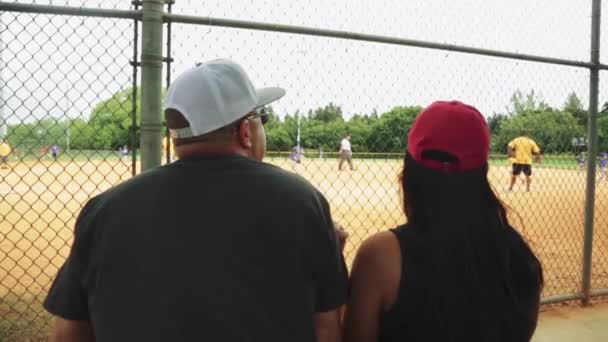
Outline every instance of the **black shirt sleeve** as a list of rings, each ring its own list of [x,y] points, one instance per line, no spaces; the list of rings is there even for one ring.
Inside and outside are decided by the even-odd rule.
[[[345,304],[347,299],[348,277],[346,266],[343,256],[340,250],[335,231],[328,202],[321,194],[317,194],[316,208],[318,211],[319,218],[317,227],[313,227],[314,232],[313,237],[311,249],[312,253],[313,277],[315,284],[315,312],[325,312],[333,310]]]
[[[75,228],[75,237],[68,257],[58,272],[52,284],[47,297],[43,304],[46,310],[52,314],[68,320],[89,320],[88,295],[85,283],[85,279],[90,273],[91,250],[93,237],[93,223],[97,210],[96,204],[98,198],[93,198],[84,207],[78,217]]]

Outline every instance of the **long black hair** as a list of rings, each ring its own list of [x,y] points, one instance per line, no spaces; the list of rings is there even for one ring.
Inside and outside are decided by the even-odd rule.
[[[428,319],[438,330],[444,341],[529,341],[536,326],[540,292],[543,285],[542,265],[520,234],[509,224],[505,207],[493,190],[487,178],[488,164],[476,170],[460,173],[453,173],[427,168],[416,162],[408,152],[405,157],[401,180],[404,211],[408,221],[408,229],[415,229],[424,245],[425,268],[429,266],[428,279],[409,279],[413,281],[424,282],[431,299]],[[422,157],[439,161],[447,165],[457,162],[454,156],[440,151],[430,151]]]

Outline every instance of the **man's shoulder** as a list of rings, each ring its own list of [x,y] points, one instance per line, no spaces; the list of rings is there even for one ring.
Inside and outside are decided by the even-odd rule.
[[[102,203],[109,200],[117,200],[126,196],[127,194],[132,195],[141,191],[144,192],[149,192],[151,186],[156,185],[168,176],[167,173],[169,169],[168,165],[158,167],[138,174],[128,179],[121,183],[114,186],[98,195],[99,201]]]
[[[304,187],[311,189],[316,189],[309,181],[299,175],[289,171],[283,169],[275,165],[266,162],[262,162],[257,164],[258,171],[267,175],[267,181],[280,185],[288,184],[292,186]]]
[[[528,138],[529,143],[533,145],[537,146],[537,145],[536,141],[532,140],[534,139]]]
[[[252,171],[257,173],[256,177],[260,177],[260,181],[264,182],[268,189],[272,193],[280,192],[284,196],[300,197],[302,198],[311,197],[325,199],[318,189],[307,180],[301,176],[292,172],[283,169],[277,166],[264,162],[258,164],[257,171]]]

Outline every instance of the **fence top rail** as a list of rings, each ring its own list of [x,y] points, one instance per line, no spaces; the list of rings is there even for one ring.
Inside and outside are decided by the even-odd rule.
[[[141,19],[141,11],[135,10],[106,9],[100,8],[73,7],[67,6],[13,3],[5,2],[0,1],[0,11],[43,14],[62,15],[70,16],[93,17],[127,19]]]
[[[220,18],[200,16],[194,16],[164,13],[164,18],[165,22],[225,27],[267,31],[336,38],[408,46],[440,50],[520,60],[592,69],[604,70],[608,70],[608,65],[599,63],[595,64],[590,62],[565,59],[495,50],[458,45],[447,44],[403,38],[368,34],[363,33],[290,25]]]
[[[567,66],[603,70],[608,70],[608,64],[596,63],[535,55],[449,44],[440,43],[396,37],[377,35],[346,31],[280,24],[200,16],[193,16],[165,13],[163,17],[165,22],[214,26],[289,33],[325,37],[407,46],[487,56]],[[61,15],[76,16],[133,19],[141,20],[142,14],[141,10],[127,10],[92,8],[49,5],[12,3],[0,1],[0,11]]]

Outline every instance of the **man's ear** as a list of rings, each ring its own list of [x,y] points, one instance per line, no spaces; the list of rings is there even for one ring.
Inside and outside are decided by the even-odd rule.
[[[251,125],[249,120],[245,119],[246,120],[242,120],[238,127],[238,138],[240,145],[244,148],[248,149],[252,147],[251,136]]]

